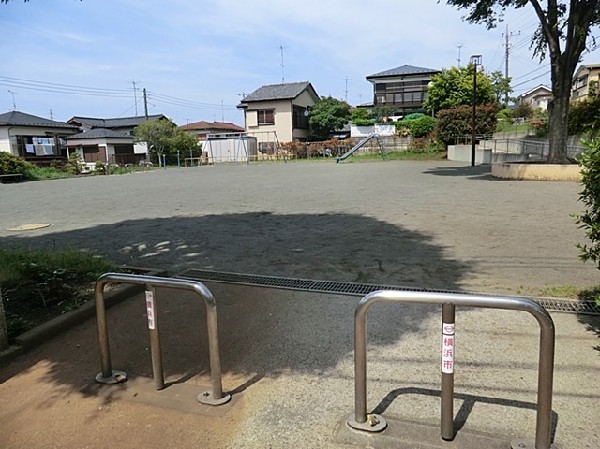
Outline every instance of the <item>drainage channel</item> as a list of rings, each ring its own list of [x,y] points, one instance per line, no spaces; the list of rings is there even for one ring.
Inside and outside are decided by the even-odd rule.
[[[177,278],[264,287],[332,294],[337,294],[362,297],[374,291],[385,290],[427,292],[444,293],[457,293],[449,290],[438,290],[396,286],[347,282],[341,282],[278,277],[204,270],[190,269],[176,276]],[[553,298],[530,298],[549,311],[574,313],[594,315],[600,315],[600,309],[593,300],[580,300]]]

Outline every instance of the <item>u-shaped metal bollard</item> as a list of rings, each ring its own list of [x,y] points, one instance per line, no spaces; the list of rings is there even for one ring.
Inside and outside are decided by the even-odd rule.
[[[347,420],[347,424],[354,429],[372,432],[382,431],[386,426],[385,420],[378,414],[367,415],[367,330],[366,326],[368,310],[373,304],[386,302],[442,305],[445,309],[443,319],[454,319],[454,306],[472,307],[524,311],[531,313],[538,322],[540,329],[540,341],[538,375],[535,449],[551,449],[552,395],[554,360],[555,332],[553,320],[544,308],[529,298],[474,295],[469,294],[380,290],[371,293],[362,298],[355,309],[354,330],[355,382],[355,411]],[[451,439],[454,433],[452,404],[447,403],[453,401],[453,392],[445,391],[453,387],[453,379],[448,378],[442,382],[442,406],[441,417],[442,439]],[[451,309],[446,308],[451,305]]]
[[[220,357],[218,339],[216,301],[211,291],[202,282],[151,276],[116,273],[106,273],[98,278],[95,288],[95,298],[98,338],[100,350],[102,371],[95,377],[98,383],[112,384],[126,381],[127,377],[125,372],[112,369],[112,365],[107,327],[104,296],[104,287],[110,283],[117,283],[145,285],[146,291],[146,305],[148,313],[148,325],[150,333],[154,380],[158,390],[164,388],[164,381],[158,333],[158,321],[155,313],[154,296],[154,287],[161,287],[192,291],[202,298],[205,304],[207,312],[207,326],[212,390],[201,393],[198,397],[199,402],[210,405],[219,405],[227,403],[232,397],[228,394],[222,392]]]

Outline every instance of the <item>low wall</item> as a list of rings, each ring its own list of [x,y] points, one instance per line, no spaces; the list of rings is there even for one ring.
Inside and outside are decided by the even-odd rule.
[[[472,149],[471,145],[449,145],[447,156],[448,160],[464,162],[471,162],[472,158]],[[479,148],[479,144],[475,146],[475,165],[490,164],[492,161],[492,150],[485,148]]]
[[[519,163],[510,163],[505,162],[501,163],[493,163],[491,169],[491,173],[493,177],[504,179],[523,180],[541,180],[564,181],[580,181],[580,167],[574,164],[564,165],[559,164]]]

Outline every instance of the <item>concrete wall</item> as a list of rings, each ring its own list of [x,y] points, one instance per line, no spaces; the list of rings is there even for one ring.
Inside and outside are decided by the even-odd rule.
[[[359,126],[351,125],[351,137],[366,137],[371,134],[376,134],[380,136],[391,136],[395,135],[396,130],[395,125],[376,124],[371,126]]]
[[[448,160],[464,162],[468,162],[471,163],[472,157],[472,145],[448,145]],[[492,160],[492,153],[491,149],[481,148],[476,144],[475,151],[475,165],[490,164]]]

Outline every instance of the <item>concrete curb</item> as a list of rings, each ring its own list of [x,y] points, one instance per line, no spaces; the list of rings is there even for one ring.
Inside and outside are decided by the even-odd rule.
[[[95,302],[93,299],[84,303],[79,309],[67,312],[48,321],[16,337],[13,345],[0,353],[0,365],[4,365],[12,360],[37,346],[47,340],[87,320],[95,315]],[[143,285],[128,285],[115,288],[115,289],[105,293],[105,305],[107,309],[122,302],[144,289]],[[155,276],[166,276],[167,274],[164,270],[140,268],[138,267],[126,267],[130,270],[134,270],[137,274],[141,274]]]

